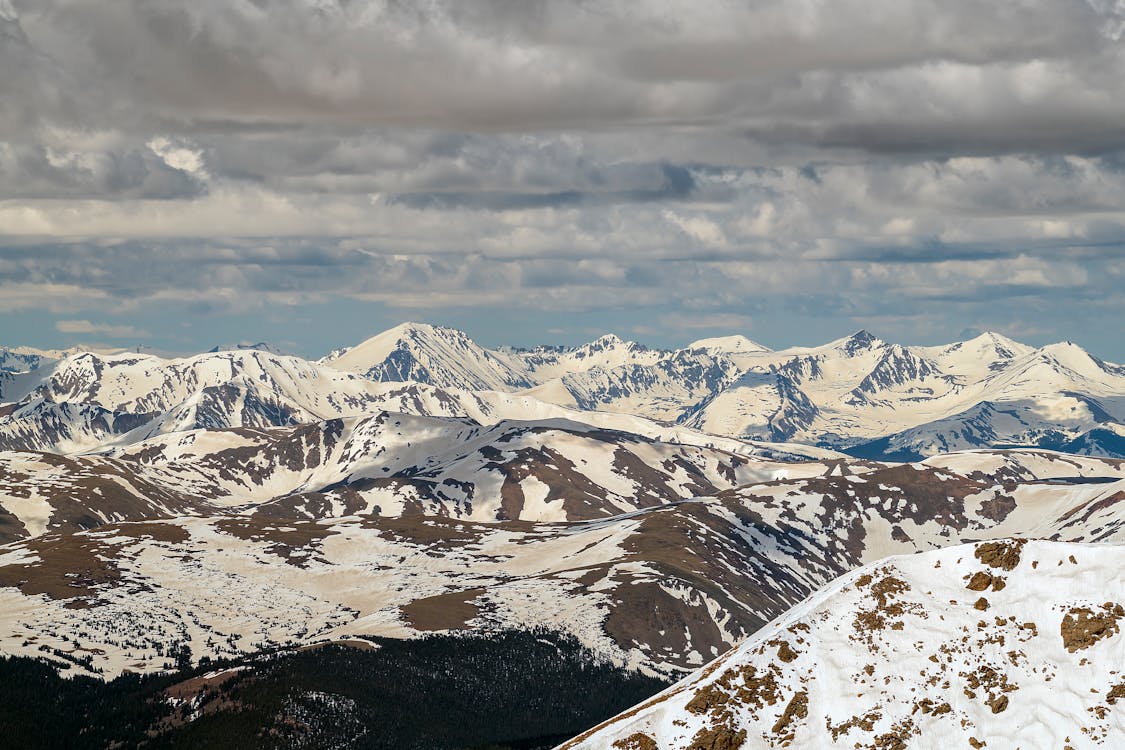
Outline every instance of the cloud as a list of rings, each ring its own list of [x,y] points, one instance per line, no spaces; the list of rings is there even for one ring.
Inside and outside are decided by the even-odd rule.
[[[685,235],[701,245],[707,247],[723,247],[728,244],[726,237],[721,227],[709,218],[702,216],[685,217],[669,210],[663,213],[663,218],[681,230]]]
[[[103,335],[113,339],[128,339],[147,338],[152,335],[147,332],[130,325],[115,325],[100,323],[94,323],[88,320],[58,320],[55,325],[57,331],[68,334],[94,334]]]
[[[123,2],[104,8],[45,0],[15,3],[5,23],[17,102],[9,105],[11,126],[30,117],[135,129],[175,124],[198,131],[213,124],[420,127],[456,132],[505,132],[657,125],[739,127],[760,137],[882,150],[966,146],[1007,151],[1081,141],[1089,148],[1110,149],[1122,143],[1120,85],[1123,54],[1117,42],[1123,14],[1114,4],[1041,0],[1017,4],[967,0],[848,0],[830,3],[767,2],[743,4],[713,0],[676,7],[662,2],[458,2],[440,0],[422,5],[370,0],[343,3],[276,0],[259,4]]]
[[[79,143],[55,143],[63,139],[56,135],[40,143],[0,143],[0,200],[59,200],[63,199],[162,200],[190,199],[205,193],[205,186],[196,174],[186,171],[144,149],[114,144],[91,149]]]
[[[165,164],[173,169],[201,178],[206,179],[207,175],[201,150],[195,148],[189,143],[181,142],[162,136],[156,136],[148,141],[146,145],[149,149],[163,160]]]
[[[678,313],[661,315],[658,322],[663,326],[678,331],[711,331],[731,333],[745,333],[753,329],[753,320],[752,316],[733,313],[687,314]]]
[[[582,326],[607,328],[597,316],[651,326],[663,314],[686,332],[688,321],[752,319],[761,331],[788,315],[809,328],[866,319],[956,331],[984,320],[1011,321],[1015,302],[1034,330],[1053,330],[1120,299],[1120,259],[1125,240],[1125,13],[1117,2],[907,0],[635,2],[280,0],[246,3],[125,0],[97,6],[60,0],[0,0],[0,311],[23,314],[46,309],[73,322],[170,307],[194,317],[238,315],[248,320],[342,300],[401,312],[520,309],[582,320]],[[644,322],[628,319],[629,307],[646,309]]]

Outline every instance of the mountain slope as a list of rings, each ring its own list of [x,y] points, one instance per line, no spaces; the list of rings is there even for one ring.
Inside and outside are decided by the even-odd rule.
[[[823,446],[871,458],[913,460],[943,452],[984,447],[1035,446],[1104,455],[1122,455],[1115,433],[1125,433],[1125,368],[1097,359],[1071,343],[1033,349],[993,333],[941,347],[906,347],[884,342],[864,330],[821,346],[770,351],[740,336],[700,340],[676,351],[655,350],[608,335],[582,346],[487,350],[456,329],[406,323],[352,348],[333,353],[318,363],[256,351],[215,352],[183,359],[162,359],[151,355],[75,353],[31,371],[2,375],[3,398],[10,403],[37,398],[45,402],[97,404],[112,424],[118,412],[163,414],[154,432],[213,427],[286,425],[394,408],[385,397],[388,388],[419,393],[426,402],[460,402],[460,407],[423,413],[474,416],[471,400],[489,402],[476,408],[490,419],[520,417],[513,402],[521,398],[537,419],[547,415],[543,403],[577,411],[625,414],[668,422],[726,437]],[[85,451],[116,431],[87,426],[53,426],[58,417],[44,415],[45,426],[21,426],[21,434],[45,433],[42,441],[24,447]],[[403,409],[418,413],[402,395]]]
[[[1121,671],[1125,642],[1118,622],[1125,618],[1125,547],[1079,545],[1009,539],[884,560],[839,578],[729,652],[666,692],[562,747],[568,750],[671,750],[705,748],[728,750],[792,746],[825,748],[990,747],[1115,747],[1125,743],[1125,675]]]
[[[731,437],[812,444],[855,450],[857,455],[911,460],[952,450],[990,446],[1029,445],[1113,454],[1117,443],[1102,431],[1083,442],[1080,436],[1095,430],[1120,430],[1125,422],[1125,368],[1095,359],[1075,344],[1059,343],[1036,349],[991,332],[946,346],[910,347],[885,342],[864,330],[824,345],[771,351],[739,335],[701,340],[675,351],[654,350],[608,335],[580,347],[486,350],[458,331],[408,323],[324,361],[379,380],[411,379],[452,387],[516,391],[570,408],[634,414],[664,421],[679,421],[695,429]]]
[[[305,519],[428,513],[485,521],[501,519],[536,521],[598,518],[790,474],[820,471],[818,463],[804,469],[785,462],[801,458],[779,446],[757,446],[647,422],[647,435],[560,419],[495,422],[486,426],[466,417],[429,417],[386,411],[283,427],[245,427],[158,431],[160,419],[65,404],[51,404],[53,414],[86,416],[63,424],[95,426],[97,433],[131,430],[94,454],[68,456],[27,450],[0,451],[0,512],[14,517],[0,526],[0,542],[52,530],[88,528],[115,520],[147,520],[182,514],[209,514],[237,506],[245,512]],[[11,417],[0,421],[0,438],[21,442]],[[90,477],[114,477],[106,492],[95,490]],[[607,419],[645,428],[643,420],[606,415]],[[155,498],[178,498],[172,505],[154,502]]]
[[[0,547],[0,650],[8,654],[73,653],[72,639],[81,637],[83,668],[158,670],[170,643],[188,643],[196,658],[230,656],[273,645],[366,635],[410,637],[437,630],[545,627],[570,634],[614,661],[656,674],[681,674],[716,657],[835,577],[890,554],[931,550],[963,541],[1017,535],[1076,541],[1125,542],[1125,471],[1120,462],[1062,457],[1057,461],[1038,451],[1025,461],[1020,453],[978,455],[979,468],[1009,467],[1001,484],[975,471],[971,453],[951,457],[959,470],[929,465],[885,466],[843,461],[781,467],[774,478],[702,498],[673,502],[579,522],[474,521],[445,516],[357,514],[344,495],[305,493],[297,510],[288,501],[255,508],[214,502],[204,517],[165,517],[138,523],[111,523],[86,531],[44,534]],[[121,637],[121,622],[130,622],[128,638]]]
[[[376,381],[412,381],[443,387],[452,387],[473,390],[509,390],[527,387],[533,384],[501,358],[477,345],[463,332],[454,329],[417,323],[405,323],[368,339],[354,347],[330,354],[319,362],[344,371],[356,373]]]
[[[685,413],[682,421],[689,426],[716,434],[828,445],[867,457],[907,461],[947,451],[988,446],[1027,445],[1084,450],[1083,443],[1067,443],[1094,429],[1116,429],[1125,419],[1125,369],[1099,361],[1071,343],[1033,349],[993,334],[945,347],[904,347],[885,343],[862,331],[853,336],[813,349],[795,349],[762,354],[737,378]]]
[[[18,401],[0,405],[0,448],[16,450],[44,450],[67,453],[102,450],[110,446],[136,443],[158,435],[199,429],[258,428],[299,425],[327,419],[393,411],[422,416],[466,417],[487,425],[503,419],[565,418],[593,425],[695,444],[721,444],[736,451],[741,441],[701,436],[688,428],[660,424],[627,414],[582,412],[513,393],[440,388],[422,383],[378,382],[297,358],[250,350],[213,352],[179,360],[133,354],[107,356],[84,352],[72,355],[42,370],[19,375],[28,378]],[[796,448],[807,455],[825,454],[815,449]]]
[[[543,383],[553,379],[597,369],[604,370],[627,365],[649,365],[659,360],[665,352],[649,348],[631,341],[624,341],[615,335],[610,334],[578,347],[537,347],[530,349],[503,349],[499,352],[507,355],[514,366],[523,372],[528,380],[537,383]]]

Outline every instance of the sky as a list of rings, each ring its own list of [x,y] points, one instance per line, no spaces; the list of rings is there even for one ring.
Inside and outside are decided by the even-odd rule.
[[[768,0],[724,1],[354,0],[0,0],[0,344],[54,347],[85,343],[186,352],[263,339],[294,353],[315,357],[409,319],[460,327],[484,344],[578,343],[609,331],[659,347],[737,332],[772,347],[821,343],[862,328],[901,344],[945,343],[991,329],[1032,344],[1072,339],[1108,361],[1125,362],[1125,0]]]

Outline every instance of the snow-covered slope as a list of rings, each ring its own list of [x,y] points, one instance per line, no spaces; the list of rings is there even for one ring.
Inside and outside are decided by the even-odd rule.
[[[949,451],[986,447],[1035,446],[1096,455],[1122,455],[1121,434],[1125,434],[1125,368],[1099,360],[1072,343],[1061,343],[1034,349],[991,332],[947,346],[909,347],[886,343],[865,331],[819,346],[770,351],[741,336],[704,339],[674,351],[654,350],[609,334],[583,346],[486,350],[458,330],[408,322],[316,363],[261,351],[214,352],[184,359],[165,359],[141,354],[72,354],[34,371],[1,376],[0,398],[13,403],[32,393],[46,401],[95,403],[110,412],[160,412],[162,431],[218,426],[291,424],[392,408],[384,399],[388,382],[453,394],[463,408],[439,412],[472,416],[471,400],[492,403],[492,419],[521,416],[499,402],[518,399],[540,419],[552,404],[563,409],[619,414],[670,422],[720,436],[824,446],[865,457],[908,461]],[[68,446],[82,445],[75,429]]]
[[[215,511],[210,499],[218,493],[208,484],[159,470],[139,470],[135,463],[100,457],[71,457],[45,453],[17,452],[0,452],[0,542],[38,536],[50,531],[73,531],[92,528],[119,521],[141,521],[193,513],[205,514]]]
[[[681,417],[687,404],[695,403],[724,387],[739,374],[738,365],[724,354],[701,349],[664,353],[651,364],[628,364],[608,369],[594,368],[549,381],[526,392],[538,398],[587,410],[602,410],[643,415],[662,420],[675,421]]]
[[[385,403],[388,386],[302,360],[258,351],[226,351],[169,360],[146,354],[101,355],[93,353],[75,354],[32,374],[20,394],[9,394],[20,400],[0,407],[0,445],[9,448],[71,452],[99,449],[108,442],[140,440],[152,435],[183,430],[282,426],[377,410]]]
[[[6,436],[17,444],[14,450],[0,451],[0,514],[14,516],[0,525],[0,542],[53,530],[89,528],[116,520],[140,520],[184,513],[211,514],[232,507],[278,517],[317,519],[349,515],[384,516],[425,513],[479,520],[561,521],[603,517],[786,475],[817,474],[822,463],[788,464],[803,457],[780,446],[755,445],[648,422],[648,435],[560,419],[500,421],[485,426],[467,417],[431,417],[389,411],[283,427],[245,427],[159,431],[145,415],[111,414],[87,405],[59,404],[32,406],[40,416],[55,415],[67,429],[81,424],[106,438],[98,453],[76,456],[31,452],[18,444],[22,437],[17,431]],[[90,478],[109,479],[109,493],[97,488]],[[630,424],[646,427],[645,421],[630,417]]]
[[[211,486],[229,504],[256,505],[256,513],[295,518],[319,518],[347,515],[405,515],[422,513],[480,520],[566,521],[604,517],[772,478],[785,471],[801,473],[795,466],[745,455],[711,447],[661,442],[650,438],[562,420],[501,422],[485,427],[471,421],[383,413],[280,430],[197,431],[170,435],[117,451],[118,458],[136,462],[141,473],[152,467],[176,474],[186,484]]]
[[[1099,454],[1118,454],[1112,433],[1125,430],[1125,368],[1098,360],[1071,342],[1035,349],[992,332],[946,346],[912,347],[888,343],[865,331],[816,347],[796,347],[773,352],[741,336],[702,339],[676,351],[655,350],[608,335],[582,346],[486,350],[458,331],[407,323],[326,361],[380,380],[408,379],[470,389],[525,390],[533,398],[577,409],[624,413],[683,423],[705,432],[734,437],[824,445],[866,456],[910,460],[946,451],[988,446],[1033,445]]]
[[[635,414],[668,421],[677,419],[689,405],[699,401],[730,381],[751,358],[769,350],[741,336],[701,340],[675,352],[652,349],[610,334],[578,347],[552,347],[483,349],[459,330],[408,322],[376,336],[352,348],[337,351],[322,359],[321,363],[383,381],[415,381],[450,388],[511,391],[527,387],[527,395],[563,406]]]
[[[532,420],[562,418],[675,442],[714,445],[741,452],[746,445],[742,441],[703,435],[687,427],[658,423],[628,414],[574,410],[519,393],[446,389],[423,383],[378,382],[306,360],[254,350],[211,352],[183,359],[165,359],[151,355],[76,353],[42,369],[17,376],[25,379],[11,403],[0,405],[0,450],[45,450],[68,453],[101,450],[109,446],[131,444],[158,435],[190,430],[285,426],[391,411],[420,416],[466,417],[485,425],[506,419]],[[822,456],[830,453],[797,446],[797,455]]]
[[[418,323],[405,323],[375,336],[351,348],[334,352],[320,361],[337,369],[362,375],[372,380],[387,381],[413,381],[443,387],[452,387],[473,390],[510,390],[531,386],[530,382],[505,359],[480,347],[463,332],[448,328]]]
[[[883,560],[835,580],[728,653],[660,695],[561,747],[567,750],[752,750],[781,747],[834,748],[1104,748],[1125,746],[1125,622],[1125,545],[1100,546],[1008,539]]]
[[[59,351],[34,349],[29,347],[16,347],[12,348],[0,347],[0,372],[23,372],[37,369],[42,365],[62,358],[65,354]]]
[[[40,645],[69,653],[67,644],[79,636],[99,668],[159,669],[167,643],[189,641],[193,654],[217,656],[279,643],[362,634],[408,636],[437,629],[545,626],[573,634],[618,662],[669,675],[702,666],[842,573],[890,554],[931,550],[965,541],[1020,535],[1075,541],[1125,542],[1125,470],[1120,462],[1083,458],[1075,465],[1042,452],[962,454],[950,459],[959,470],[930,465],[884,466],[851,459],[809,464],[740,467],[742,486],[707,497],[651,504],[633,488],[674,486],[691,464],[686,453],[652,461],[661,446],[629,447],[665,477],[652,479],[629,471],[602,473],[615,459],[592,461],[567,487],[581,493],[599,480],[635,510],[584,521],[476,521],[449,515],[376,515],[363,498],[366,489],[341,486],[291,494],[271,503],[238,505],[218,496],[188,510],[200,517],[173,517],[175,496],[152,518],[79,531],[76,524],[0,547],[0,653],[38,653]],[[288,463],[292,442],[263,444],[247,433],[243,447],[168,444],[163,455],[154,450],[146,478],[172,476],[183,497],[241,482],[273,492],[320,471]],[[524,509],[551,507],[544,494],[560,487],[529,472],[562,468],[561,458],[533,459],[528,452],[549,435],[528,431],[475,448],[469,437],[464,458],[415,471],[418,486],[430,483],[460,500],[471,490],[490,499],[489,474],[520,481]],[[112,469],[144,458],[88,459],[50,468],[54,491],[71,491],[93,476],[123,486],[140,480],[111,476]],[[8,496],[40,501],[45,482],[27,483],[37,456],[22,456],[6,470]],[[388,440],[384,456],[353,455],[357,471],[401,460],[405,445]],[[566,433],[552,443],[562,456],[578,457],[598,440]],[[231,450],[224,464],[176,459]],[[12,506],[20,519],[44,522],[32,504]],[[1008,467],[1001,484],[976,472]],[[301,442],[316,446],[315,429],[309,425]],[[199,440],[220,441],[222,434],[207,432]],[[122,621],[136,635],[121,639]]]
[[[742,375],[685,414],[684,424],[716,434],[816,443],[851,449],[858,455],[906,459],[966,448],[1011,445],[1040,445],[1057,448],[1091,430],[1120,424],[1125,418],[1125,369],[1096,360],[1074,344],[1053,345],[1036,350],[992,334],[945,347],[904,347],[888,343],[863,332],[818,348],[763,353]]]
[[[237,343],[219,344],[211,348],[207,353],[217,353],[223,351],[261,351],[279,355],[287,354],[279,348],[267,342],[235,342]]]
[[[585,372],[595,369],[605,370],[628,365],[651,365],[660,359],[664,352],[646,347],[631,341],[624,341],[615,335],[609,334],[577,347],[551,347],[543,346],[530,349],[501,349],[500,353],[507,355],[513,367],[523,372],[528,380],[537,383],[542,383],[568,375]]]

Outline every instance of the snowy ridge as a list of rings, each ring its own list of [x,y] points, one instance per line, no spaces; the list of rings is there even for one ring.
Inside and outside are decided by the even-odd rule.
[[[837,579],[726,654],[662,694],[561,747],[570,750],[676,750],[692,748],[753,749],[781,747],[856,748],[957,747],[976,748],[1117,747],[1125,743],[1125,639],[1118,623],[1125,618],[1125,545],[1097,546],[1009,539],[881,560]]]
[[[373,339],[341,357],[334,355],[325,360],[377,379],[415,379],[451,388],[520,390],[538,399],[578,409],[629,413],[666,421],[679,421],[702,431],[734,437],[824,445],[873,457],[915,459],[952,450],[989,446],[1028,445],[1117,456],[1118,442],[1108,435],[1125,423],[1125,369],[1093,357],[1071,342],[1036,349],[991,332],[946,346],[914,347],[887,343],[864,330],[821,346],[771,351],[739,335],[700,340],[676,351],[653,350],[608,334],[584,346],[486,350],[459,332],[408,323]]]
[[[947,346],[912,347],[886,343],[864,330],[821,346],[770,351],[741,336],[702,339],[676,351],[655,350],[608,334],[583,346],[488,350],[454,329],[409,322],[315,362],[254,350],[222,351],[181,359],[162,359],[152,355],[73,353],[54,363],[44,360],[37,369],[0,377],[0,397],[11,404],[33,393],[42,400],[94,403],[111,412],[172,412],[158,430],[293,424],[390,408],[383,397],[388,383],[475,394],[494,405],[500,393],[512,394],[542,418],[546,402],[569,410],[633,415],[732,438],[817,445],[875,459],[914,460],[949,451],[986,447],[1033,446],[1096,455],[1125,456],[1125,368],[1095,358],[1074,344],[1062,343],[1034,349],[991,332]],[[473,397],[454,396],[464,407],[440,413],[471,416]]]
[[[746,442],[715,436],[705,436],[687,427],[665,424],[624,413],[586,412],[542,401],[526,394],[438,387],[420,383],[378,382],[301,359],[254,350],[212,352],[181,359],[165,359],[151,355],[127,354],[108,356],[82,352],[39,370],[28,373],[18,400],[0,406],[0,449],[83,452],[136,443],[159,435],[200,429],[261,428],[298,425],[329,419],[391,411],[420,416],[466,417],[486,425],[505,419],[567,419],[605,428],[626,431],[674,442],[721,446],[728,450],[747,451]],[[796,446],[789,452],[807,456],[827,456],[832,452]]]

